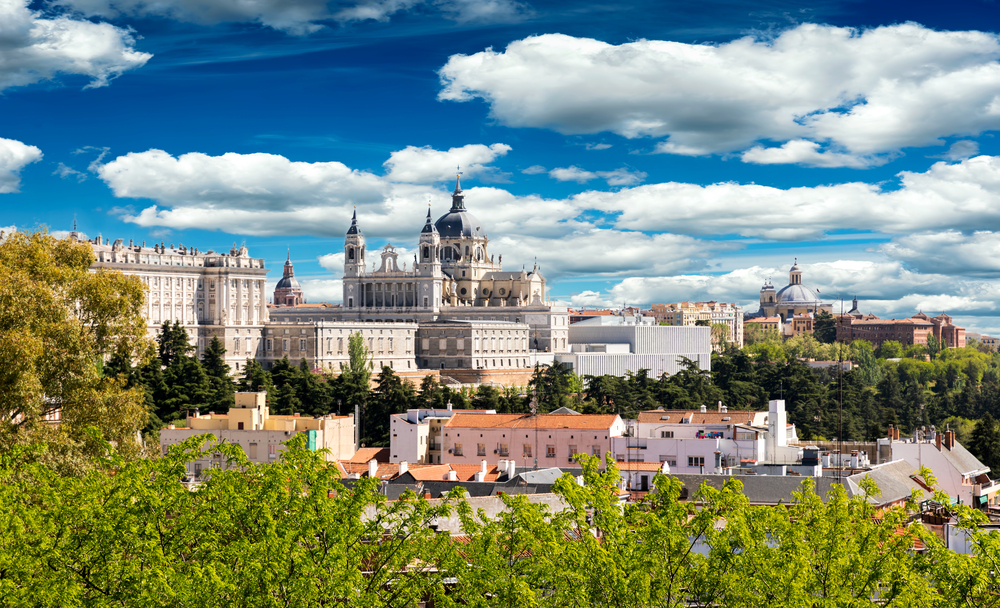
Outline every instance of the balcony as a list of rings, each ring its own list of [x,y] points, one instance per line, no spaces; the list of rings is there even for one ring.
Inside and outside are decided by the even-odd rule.
[[[442,444],[438,442],[431,442],[429,445],[429,450],[431,451],[440,452],[442,448]]]

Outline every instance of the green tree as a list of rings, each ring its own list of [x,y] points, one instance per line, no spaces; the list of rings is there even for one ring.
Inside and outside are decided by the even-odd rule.
[[[1000,472],[1000,428],[997,421],[987,412],[976,424],[970,437],[969,450],[985,465],[995,472]]]
[[[188,355],[195,349],[190,343],[190,338],[187,332],[181,324],[177,321],[165,321],[162,325],[157,339],[158,343],[158,349],[160,361],[163,367],[169,367],[177,358]]]
[[[888,340],[881,343],[878,349],[877,356],[882,359],[899,358],[903,357],[904,353],[903,345],[898,341],[892,340]]]
[[[836,329],[837,321],[829,312],[821,311],[816,316],[814,322],[814,328],[813,335],[820,343],[830,344],[836,342]]]
[[[220,413],[225,413],[234,403],[234,394],[237,386],[233,381],[229,364],[225,360],[226,350],[223,343],[214,335],[202,357],[202,367],[209,379],[211,386],[211,394],[208,405],[211,410]]]
[[[95,426],[105,437],[118,443],[125,452],[137,454],[141,447],[134,439],[136,432],[144,426],[149,415],[144,391],[125,377],[104,373],[104,362],[111,360],[142,363],[153,354],[142,315],[146,291],[140,280],[114,271],[89,272],[94,256],[91,245],[54,238],[43,232],[11,232],[0,243],[0,434],[0,452],[36,442],[44,443],[51,449],[35,451],[33,458],[60,462],[67,470],[83,463],[82,458],[94,445],[84,430]],[[50,426],[42,420],[58,411],[63,424]]]
[[[267,392],[269,403],[271,392],[274,390],[272,377],[268,371],[264,369],[256,359],[248,359],[243,369],[244,371],[243,377],[238,381],[238,387],[240,392]]]

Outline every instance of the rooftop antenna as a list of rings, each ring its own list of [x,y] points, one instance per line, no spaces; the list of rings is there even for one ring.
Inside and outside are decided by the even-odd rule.
[[[77,230],[77,221],[76,214],[74,214],[73,223],[73,231],[76,232]]]

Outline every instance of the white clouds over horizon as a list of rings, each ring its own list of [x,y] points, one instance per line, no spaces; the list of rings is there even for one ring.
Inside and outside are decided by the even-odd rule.
[[[20,172],[25,166],[41,159],[43,154],[39,148],[14,140],[0,138],[0,194],[11,193],[16,193],[20,191]]]
[[[99,23],[63,16],[45,18],[42,13],[30,10],[28,0],[3,0],[0,4],[0,77],[0,91],[13,87],[29,85],[61,75],[77,75],[89,77],[91,82],[84,88],[105,87],[111,80],[127,71],[142,67],[153,55],[135,50],[135,38],[131,30],[117,27],[107,23]]]
[[[433,149],[429,146],[419,147],[413,145],[391,153],[390,157],[383,165],[387,171],[386,178],[394,182],[431,183],[444,180],[453,180],[459,167],[465,177],[492,180],[498,176],[496,169],[487,165],[498,158],[506,155],[512,149],[509,145],[498,143],[493,145],[472,144],[443,151]]]
[[[609,131],[627,138],[667,138],[656,145],[656,152],[695,155],[747,152],[745,162],[784,162],[818,166],[862,167],[885,162],[879,155],[894,154],[904,147],[941,145],[943,137],[1000,129],[1000,39],[994,34],[972,31],[941,32],[912,23],[863,29],[803,24],[768,39],[746,37],[716,45],[640,40],[619,45],[559,34],[538,35],[512,42],[501,52],[490,49],[470,55],[453,55],[439,71],[443,87],[439,99],[460,102],[480,98],[489,104],[491,116],[508,126],[551,129],[564,134],[591,134]],[[778,142],[777,148],[758,146],[761,141]]]

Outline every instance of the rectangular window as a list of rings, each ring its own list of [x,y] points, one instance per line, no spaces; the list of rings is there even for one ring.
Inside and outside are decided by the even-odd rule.
[[[301,351],[305,351],[306,349],[306,340],[300,338],[299,343],[299,350]]]
[[[284,351],[288,351],[288,341],[287,339],[283,339],[282,342],[282,350]]]
[[[477,446],[477,456],[486,456],[486,447],[484,443],[478,443]]]
[[[549,458],[555,458],[556,456],[556,447],[553,445],[547,445],[546,448],[546,457]]]
[[[660,437],[663,438],[673,438],[674,436],[674,432],[672,431],[661,431]]]
[[[454,444],[453,453],[456,456],[463,456],[462,444],[458,443]]]
[[[508,444],[504,443],[500,443],[502,444],[499,444],[499,456],[505,457],[509,455]]]
[[[699,467],[704,465],[704,457],[696,457],[688,456],[688,467]]]
[[[269,447],[269,458],[272,459],[276,458],[276,447],[278,447],[274,444],[270,444]]]
[[[577,446],[575,445],[571,445],[569,446],[568,457],[568,461],[570,462],[574,462],[574,456],[578,453]]]
[[[244,430],[244,422],[238,422],[238,430]]]
[[[249,457],[252,461],[257,459],[257,443],[251,443],[249,446]]]
[[[593,445],[592,448],[591,454],[596,457],[600,457],[601,455],[601,447],[598,445]]]
[[[522,456],[526,458],[531,458],[532,456],[532,448],[531,444],[523,444],[523,449]]]

